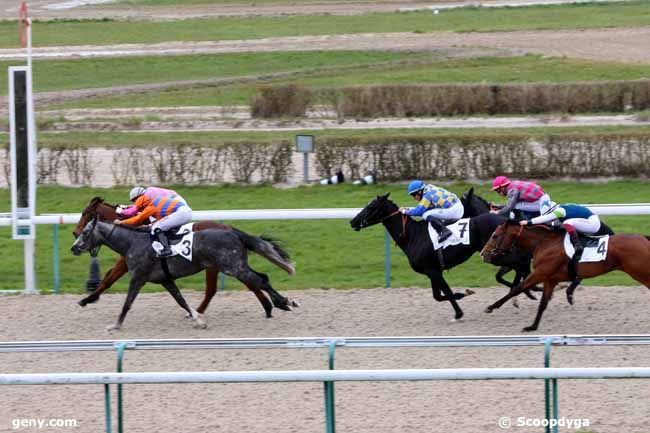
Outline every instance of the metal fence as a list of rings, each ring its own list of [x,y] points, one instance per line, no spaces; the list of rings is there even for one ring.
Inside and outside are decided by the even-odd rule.
[[[545,427],[547,433],[557,432],[558,408],[558,379],[650,378],[650,367],[620,368],[550,368],[551,346],[650,345],[650,334],[633,335],[468,336],[354,337],[259,338],[239,339],[177,339],[50,341],[0,342],[0,352],[112,351],[117,350],[117,373],[0,374],[0,385],[67,384],[104,384],[106,432],[112,431],[109,384],[117,384],[117,413],[118,433],[123,433],[122,384],[151,383],[272,382],[324,382],[326,433],[335,433],[335,412],[334,381],[462,380],[545,379],[545,416],[549,422]],[[124,350],[231,349],[275,349],[299,348],[328,348],[329,370],[289,371],[122,373]],[[385,370],[334,370],[335,348],[406,347],[520,347],[524,346],[544,346],[544,368],[423,369]]]
[[[344,208],[322,209],[281,209],[198,211],[193,211],[193,221],[200,221],[212,220],[217,221],[255,220],[289,220],[312,219],[352,219],[361,209],[355,208]],[[33,220],[34,224],[40,224],[53,225],[53,256],[52,260],[53,282],[53,292],[58,293],[60,289],[60,277],[58,252],[59,248],[58,224],[75,224],[79,221],[81,214],[47,214],[35,216]],[[650,203],[634,203],[632,204],[593,204],[587,205],[594,213],[601,215],[650,215]],[[384,241],[384,287],[391,287],[391,240],[389,234],[385,230]],[[12,222],[11,217],[0,215],[0,226],[11,226]],[[220,280],[220,288],[224,287],[224,278],[222,273]],[[98,267],[95,260],[94,266]]]

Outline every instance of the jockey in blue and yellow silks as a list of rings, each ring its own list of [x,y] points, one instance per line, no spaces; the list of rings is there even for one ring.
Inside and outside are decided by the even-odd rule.
[[[440,243],[445,240],[453,233],[444,225],[454,222],[463,217],[464,209],[462,203],[456,195],[443,188],[430,184],[426,184],[420,180],[414,180],[408,186],[407,191],[415,200],[419,202],[417,206],[411,209],[405,208],[400,208],[400,212],[406,215],[413,216],[420,216],[425,220],[429,222],[438,233]]]

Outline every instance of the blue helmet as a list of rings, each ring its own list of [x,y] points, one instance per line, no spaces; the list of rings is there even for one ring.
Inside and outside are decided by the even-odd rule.
[[[417,192],[422,190],[425,188],[425,184],[423,181],[419,180],[413,180],[413,181],[409,183],[407,190],[408,194],[412,195]]]

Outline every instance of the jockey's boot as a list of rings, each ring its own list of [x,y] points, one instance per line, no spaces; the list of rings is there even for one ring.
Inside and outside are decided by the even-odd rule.
[[[579,262],[582,255],[584,249],[579,239],[578,233],[574,227],[564,223],[564,227],[569,235],[569,238],[573,247],[575,251],[573,256],[569,264],[569,274],[573,282],[577,278],[577,266]]]
[[[169,241],[167,238],[166,234],[162,230],[157,228],[154,232],[154,235],[156,235],[157,239],[161,244],[163,246],[163,250],[157,255],[160,257],[168,257],[172,255],[172,252],[170,248]]]
[[[427,221],[431,224],[438,234],[438,241],[443,242],[452,235],[452,232],[445,226],[444,222],[436,218],[431,218]]]

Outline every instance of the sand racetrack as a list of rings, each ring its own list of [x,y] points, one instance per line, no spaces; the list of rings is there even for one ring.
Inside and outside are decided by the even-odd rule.
[[[290,291],[288,295],[301,301],[301,308],[293,312],[276,311],[273,319],[265,319],[255,296],[245,291],[218,293],[207,313],[208,330],[193,329],[169,295],[162,293],[140,295],[119,333],[107,334],[103,329],[115,319],[125,295],[106,295],[99,303],[83,308],[76,305],[77,295],[0,297],[0,330],[3,341],[22,340],[255,337],[455,335],[493,335],[516,334],[533,319],[538,303],[522,299],[519,310],[508,304],[491,315],[482,312],[485,306],[503,293],[505,289],[479,289],[477,294],[461,301],[467,317],[462,323],[450,323],[451,306],[433,302],[429,289],[404,288],[398,289]],[[543,418],[543,381],[486,381],[478,382],[340,383],[336,385],[338,432],[501,432],[496,422],[501,416]],[[321,433],[324,429],[322,384],[269,384],[133,385],[125,387],[125,432],[284,432]],[[643,287],[579,288],[574,308],[567,304],[563,292],[557,292],[545,315],[539,334],[605,334],[648,333],[650,293]],[[650,395],[650,381],[636,380],[560,381],[560,416],[590,420],[590,426],[584,430],[599,432],[646,433],[650,420],[647,402]],[[165,371],[327,369],[327,355],[322,349],[127,351],[124,371]],[[543,367],[543,347],[522,348],[431,348],[337,349],[336,366],[341,369],[388,368],[513,367]],[[97,432],[104,430],[102,386],[3,386],[0,410],[0,431],[12,431],[11,420],[20,418],[77,419],[77,428],[19,431],[52,431]],[[2,372],[115,372],[115,354],[111,352],[1,353]],[[650,348],[639,346],[612,347],[554,347],[552,365],[565,367],[648,366]],[[195,306],[203,294],[186,290],[187,299]],[[509,431],[540,431],[540,427],[514,428]]]

